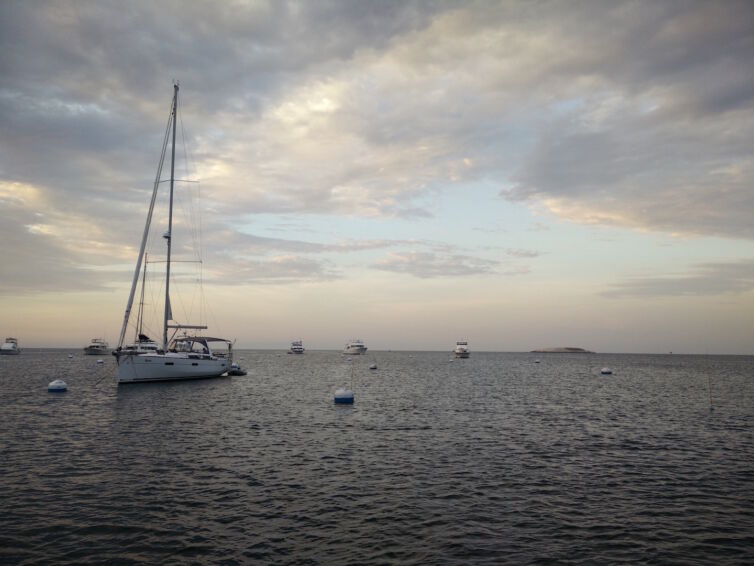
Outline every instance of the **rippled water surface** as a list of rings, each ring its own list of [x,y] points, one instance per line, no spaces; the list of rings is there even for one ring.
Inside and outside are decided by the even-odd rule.
[[[377,352],[348,361],[337,352],[308,352],[301,357],[266,351],[239,351],[247,376],[179,383],[115,386],[114,361],[53,350],[25,350],[20,356],[0,357],[0,563],[8,563],[351,563],[457,564],[555,562],[615,563],[662,562],[707,564],[754,563],[754,357],[474,353],[470,359],[452,361],[449,352]],[[350,363],[354,365],[354,406],[334,406],[333,391],[350,381]],[[68,382],[68,393],[49,394],[45,386],[56,377]],[[599,375],[603,365],[615,370],[612,376]]]

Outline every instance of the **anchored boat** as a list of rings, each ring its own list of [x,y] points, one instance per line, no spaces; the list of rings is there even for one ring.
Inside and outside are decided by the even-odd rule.
[[[461,358],[465,359],[470,357],[470,350],[467,341],[458,341],[454,350],[455,358]]]
[[[87,355],[99,355],[107,353],[109,349],[109,345],[104,339],[100,338],[93,338],[88,346],[84,347],[84,353]]]
[[[232,341],[223,338],[205,337],[193,332],[206,329],[207,325],[178,323],[174,318],[171,307],[170,294],[173,233],[173,208],[175,177],[175,148],[179,85],[175,83],[171,108],[143,236],[117,348],[113,353],[117,361],[117,380],[119,384],[158,381],[195,379],[222,376],[232,367]],[[166,242],[164,289],[164,314],[162,322],[162,342],[161,346],[142,333],[143,281],[141,301],[135,341],[125,346],[125,341],[132,307],[146,248],[159,187],[162,183],[161,175],[169,140],[173,141],[171,147],[169,190],[168,228],[163,237]],[[146,279],[146,262],[143,278]]]
[[[5,355],[15,355],[19,354],[21,350],[18,346],[18,342],[16,338],[12,337],[9,337],[5,339],[5,341],[0,348],[0,354]]]
[[[362,340],[358,339],[354,339],[345,344],[343,354],[353,355],[357,355],[366,354],[367,349]]]

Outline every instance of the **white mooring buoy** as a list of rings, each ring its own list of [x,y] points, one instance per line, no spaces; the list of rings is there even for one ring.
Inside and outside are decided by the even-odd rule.
[[[353,363],[351,363],[351,378],[350,389],[344,388],[346,387],[339,388],[335,391],[334,400],[334,404],[354,404],[354,399],[353,384],[354,372]]]
[[[335,404],[354,404],[354,391],[344,388],[340,388],[335,391],[334,400]]]
[[[74,358],[73,357],[73,354],[70,354],[69,352],[68,357],[70,359]]]
[[[57,379],[48,384],[48,392],[63,392],[67,391],[67,385],[62,379]]]
[[[604,375],[610,375],[613,373],[611,369],[607,367],[603,367],[600,371],[601,374]]]
[[[369,367],[370,370],[375,370],[377,369],[377,365],[376,363],[372,363]]]
[[[104,364],[104,360],[102,359],[97,359],[96,363],[99,364]]]

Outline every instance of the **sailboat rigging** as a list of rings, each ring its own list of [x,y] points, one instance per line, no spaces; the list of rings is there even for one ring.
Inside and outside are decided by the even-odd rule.
[[[173,229],[173,210],[175,175],[175,148],[179,85],[175,82],[172,103],[144,231],[117,349],[113,353],[118,363],[117,378],[118,383],[194,379],[224,375],[232,365],[232,341],[225,339],[186,334],[186,330],[205,330],[207,325],[176,324],[171,306],[170,293]],[[144,284],[146,280],[146,265],[145,252],[168,145],[171,140],[171,152],[167,231],[162,235],[166,242],[164,313],[162,328],[162,348],[143,334]],[[140,304],[137,319],[137,338],[135,344],[123,346],[139,277],[143,260],[144,264]],[[224,344],[228,351],[222,351],[222,346],[213,351],[212,346],[219,343]],[[168,330],[174,330],[172,336],[168,336]],[[176,338],[179,330],[184,333]]]

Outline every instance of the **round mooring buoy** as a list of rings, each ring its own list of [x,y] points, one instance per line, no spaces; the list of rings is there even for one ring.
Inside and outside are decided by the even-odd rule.
[[[354,391],[343,388],[340,388],[336,390],[334,397],[334,402],[337,404],[354,404]]]
[[[375,370],[377,369],[377,365],[376,363],[372,363],[369,367],[370,370]]]
[[[65,392],[67,389],[67,385],[62,379],[57,379],[48,384],[48,392]]]
[[[99,364],[104,364],[104,360],[102,359],[97,359],[96,363]]]
[[[613,373],[611,369],[607,367],[603,367],[600,371],[601,374],[604,375],[610,375]]]

